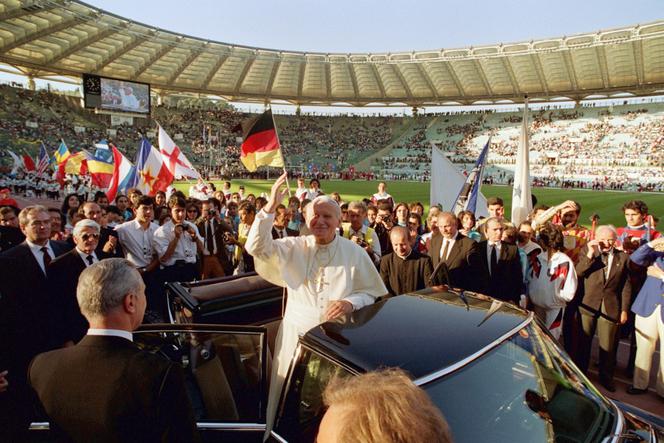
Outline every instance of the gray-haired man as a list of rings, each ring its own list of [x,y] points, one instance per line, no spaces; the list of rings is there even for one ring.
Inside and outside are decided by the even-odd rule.
[[[103,441],[162,441],[185,442],[197,440],[194,420],[190,402],[186,392],[183,373],[180,366],[154,354],[143,351],[133,343],[132,331],[141,324],[146,307],[145,286],[139,273],[131,263],[125,259],[113,258],[95,263],[81,273],[77,290],[77,298],[81,311],[90,324],[87,334],[77,345],[39,355],[32,361],[29,371],[29,380],[50,420],[51,427],[62,439],[80,442],[98,440],[103,437]]]

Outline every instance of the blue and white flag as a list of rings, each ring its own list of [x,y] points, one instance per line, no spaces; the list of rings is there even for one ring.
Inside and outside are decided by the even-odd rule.
[[[104,139],[94,145],[96,149],[94,156],[97,160],[102,161],[108,163],[113,163],[114,159],[113,153],[109,146],[109,145],[106,139]]]
[[[483,179],[483,175],[490,145],[491,137],[489,137],[474,166],[468,174],[466,179],[458,194],[452,209],[453,214],[457,214],[462,211],[467,210],[476,213],[477,209],[477,201]]]

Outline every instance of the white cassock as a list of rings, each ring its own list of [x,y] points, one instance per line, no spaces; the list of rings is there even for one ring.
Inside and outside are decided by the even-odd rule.
[[[268,433],[272,427],[280,393],[300,336],[324,321],[329,302],[342,299],[350,302],[355,310],[371,304],[379,297],[387,293],[386,287],[366,251],[356,244],[337,235],[333,241],[325,245],[316,245],[314,235],[273,239],[271,233],[275,215],[260,211],[251,227],[245,247],[246,251],[254,257],[255,267],[259,275],[274,284],[288,288],[288,298],[284,316],[276,339],[267,413]]]

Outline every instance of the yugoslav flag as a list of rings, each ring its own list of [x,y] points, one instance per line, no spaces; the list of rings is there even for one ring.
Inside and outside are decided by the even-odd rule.
[[[147,139],[143,137],[137,154],[135,187],[140,190],[143,194],[153,196],[157,191],[161,191],[165,192],[167,188],[173,181],[173,176],[165,164],[159,151],[151,145]]]
[[[117,194],[120,193],[125,193],[134,183],[136,175],[136,168],[116,147],[110,144],[113,160],[114,167],[112,176],[106,193],[110,202],[114,201]]]
[[[271,110],[268,110],[259,116],[244,121],[241,125],[243,136],[243,142],[241,146],[241,155],[240,159],[244,166],[251,172],[255,171],[258,166],[263,166],[284,167],[284,163],[283,156],[280,149],[280,144]]]
[[[178,178],[185,177],[199,179],[200,175],[175,143],[161,126],[158,126],[158,138],[159,150],[162,156],[164,162],[173,177]]]

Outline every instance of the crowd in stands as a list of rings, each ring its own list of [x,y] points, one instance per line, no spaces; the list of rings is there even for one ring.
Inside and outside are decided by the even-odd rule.
[[[413,117],[369,117],[286,115],[274,116],[288,168],[310,176],[323,173],[338,177],[346,176],[349,168],[389,146],[390,152],[372,160],[371,173],[387,179],[428,180],[432,143],[444,151],[451,161],[466,169],[472,164],[490,135],[491,139],[489,163],[499,174],[488,173],[488,181],[495,183],[510,183],[519,141],[521,114],[517,112],[470,111],[465,113],[426,114]],[[261,177],[266,173],[248,174],[239,161],[241,133],[235,131],[240,123],[252,115],[235,111],[231,106],[210,107],[171,105],[155,105],[149,118],[134,118],[134,123],[111,126],[109,116],[97,115],[80,107],[80,99],[43,91],[32,91],[0,84],[0,144],[28,154],[37,154],[41,140],[52,149],[64,140],[72,151],[85,148],[102,139],[110,139],[131,160],[135,155],[141,135],[146,135],[155,145],[155,123],[163,126],[190,159],[206,176],[225,177]],[[530,137],[532,175],[536,185],[604,189],[658,191],[662,189],[661,169],[664,161],[664,104],[654,103],[604,107],[584,106],[573,109],[540,108],[531,112]]]

